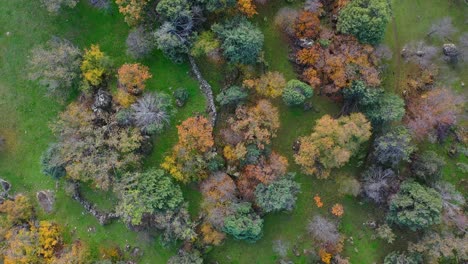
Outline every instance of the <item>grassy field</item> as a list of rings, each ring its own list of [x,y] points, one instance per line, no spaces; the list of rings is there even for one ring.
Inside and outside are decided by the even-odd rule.
[[[40,173],[39,159],[42,153],[54,138],[47,126],[65,106],[43,95],[45,90],[26,80],[26,64],[32,47],[46,41],[53,35],[64,37],[83,48],[95,43],[114,60],[116,66],[132,60],[125,55],[125,39],[129,29],[114,7],[107,13],[93,9],[83,0],[75,9],[66,11],[57,17],[50,16],[36,1],[16,0],[3,2],[0,11],[0,110],[3,115],[0,124],[0,133],[7,138],[7,149],[0,154],[0,177],[9,180],[13,185],[13,191],[28,193],[32,198],[37,190],[56,189],[54,181]],[[341,222],[341,230],[349,237],[353,236],[354,243],[346,241],[344,256],[350,256],[352,263],[378,263],[389,251],[406,247],[404,241],[412,238],[398,231],[400,239],[390,246],[378,240],[371,240],[373,231],[362,225],[368,220],[382,221],[381,209],[349,197],[338,196],[333,178],[339,174],[358,175],[362,168],[357,167],[358,162],[356,158],[344,168],[334,171],[329,180],[318,180],[313,177],[297,174],[297,181],[301,183],[302,192],[299,196],[296,210],[289,214],[283,213],[268,215],[265,219],[264,238],[253,245],[229,239],[221,246],[213,249],[207,256],[208,262],[216,260],[220,263],[273,263],[277,258],[272,248],[272,241],[279,239],[290,242],[290,259],[297,263],[310,263],[310,259],[301,252],[313,248],[312,240],[306,234],[306,223],[315,213],[328,214],[332,205],[339,202],[345,205],[345,214]],[[88,242],[97,254],[97,249],[100,245],[139,246],[145,253],[140,263],[163,263],[175,252],[175,248],[162,248],[158,242],[145,235],[129,231],[122,223],[116,222],[104,227],[100,226],[93,217],[83,213],[81,206],[70,198],[58,187],[56,209],[52,215],[45,215],[39,211],[40,218],[57,220],[70,235],[67,240],[80,238]],[[385,80],[385,89],[398,91],[398,78],[404,77],[405,69],[398,57],[401,47],[409,41],[423,39],[434,19],[450,15],[461,32],[468,12],[462,1],[418,0],[412,1],[394,0],[393,10],[395,22],[389,25],[385,41],[395,53]],[[142,63],[150,67],[153,78],[147,85],[149,90],[170,92],[177,87],[187,87],[191,95],[188,104],[178,111],[170,127],[155,140],[155,149],[145,162],[146,167],[156,166],[177,140],[175,124],[197,112],[203,112],[205,103],[196,83],[189,75],[188,64],[175,65],[163,57],[160,52],[156,52]],[[314,96],[312,101],[318,112],[286,107],[279,100],[274,102],[280,110],[282,125],[277,138],[273,143],[273,148],[289,159],[290,171],[300,172],[292,158],[292,144],[297,137],[310,133],[316,119],[326,114],[336,115],[339,107],[326,98]],[[269,3],[254,20],[261,28],[265,35],[265,57],[270,69],[282,72],[288,80],[297,77],[287,57],[289,52],[288,45],[272,24],[274,15],[285,2],[277,0]],[[111,193],[97,193],[85,187],[85,195],[104,209],[110,209],[115,201]],[[194,216],[198,211],[200,195],[193,186],[185,186],[184,191],[186,199],[190,201],[190,211]],[[461,178],[455,162],[467,162],[465,157],[454,161],[450,160],[445,169],[445,177],[457,184]],[[203,67],[206,76],[212,83],[217,92],[222,86],[222,72],[210,67]],[[461,92],[461,81],[468,83],[468,70],[465,66],[454,71],[461,78],[453,84]],[[312,199],[315,194],[319,194],[325,204],[323,208],[316,208]],[[295,257],[291,251],[294,246],[302,253],[300,257]],[[441,147],[429,146],[444,154],[446,146]],[[96,227],[96,232],[88,232],[88,227]]]

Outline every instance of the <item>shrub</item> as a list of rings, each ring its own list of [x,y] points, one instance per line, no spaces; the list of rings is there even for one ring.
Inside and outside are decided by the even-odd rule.
[[[243,85],[249,89],[253,89],[261,95],[268,97],[275,98],[281,95],[286,85],[285,79],[282,73],[278,72],[268,72],[255,79],[250,79],[244,80]]]
[[[438,192],[431,188],[425,187],[415,182],[407,181],[402,184],[399,191],[390,203],[389,211],[387,216],[387,220],[392,223],[395,223],[401,226],[407,227],[414,231],[427,228],[432,225],[439,223],[442,210],[442,203],[441,196]]]
[[[49,12],[53,13],[57,13],[65,6],[72,8],[75,7],[79,0],[40,0],[40,1],[46,8]]]
[[[190,251],[186,251],[181,249],[182,250],[179,250],[178,254],[172,257],[168,260],[167,264],[203,264],[203,259],[200,252],[198,250],[194,249]]]
[[[148,134],[152,134],[161,132],[165,127],[165,126],[169,124],[171,115],[173,114],[172,109],[172,105],[169,96],[163,93],[147,93],[142,98],[138,99],[136,103],[132,105],[133,112],[133,116],[136,125],[140,127],[142,131]]]
[[[390,18],[390,8],[386,0],[353,0],[346,5],[340,12],[338,18],[337,29],[343,33],[355,35],[359,41],[363,43],[376,44],[383,38],[386,26]]]
[[[109,72],[111,66],[111,62],[109,58],[101,51],[98,45],[91,45],[91,49],[86,49],[84,54],[82,63],[80,67],[82,74],[84,78],[84,85],[81,89],[87,90],[90,85],[95,87],[99,85],[103,82],[104,78]]]
[[[230,62],[236,64],[236,63],[247,64],[254,64],[257,60],[261,52],[264,40],[264,37],[261,31],[250,23],[247,19],[238,17],[237,18],[229,20],[222,24],[213,24],[212,29],[221,41],[221,48],[226,59]]]
[[[186,103],[189,97],[189,94],[186,88],[179,88],[174,91],[173,95],[176,101],[176,105],[179,107],[183,107]]]
[[[248,94],[245,90],[238,86],[231,86],[231,87],[227,89],[222,91],[221,93],[217,95],[216,100],[221,106],[230,105],[236,105],[240,102],[247,98]]]
[[[340,235],[337,228],[336,224],[330,220],[320,215],[316,215],[307,225],[307,230],[318,242],[323,243],[334,245],[338,244],[340,239]]]
[[[420,255],[418,254],[409,254],[405,253],[397,252],[394,251],[387,255],[384,260],[384,264],[418,264],[422,263],[422,259]]]
[[[41,169],[42,173],[50,176],[56,179],[60,178],[66,175],[66,172],[65,167],[63,161],[61,157],[60,148],[57,143],[54,143],[49,145],[48,149],[42,154],[41,159]]]
[[[298,80],[291,80],[286,84],[286,88],[283,91],[282,97],[284,102],[288,105],[298,105],[303,104],[306,99],[311,98],[313,94],[313,90],[311,86]]]

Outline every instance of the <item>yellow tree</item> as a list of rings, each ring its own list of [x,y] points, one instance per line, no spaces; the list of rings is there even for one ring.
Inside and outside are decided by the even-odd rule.
[[[91,45],[90,49],[85,49],[85,52],[83,56],[83,60],[80,68],[86,85],[89,86],[97,86],[101,84],[105,76],[108,72],[110,68],[111,63],[109,58],[100,50],[99,45]]]
[[[252,0],[238,0],[237,3],[239,11],[240,11],[248,17],[250,18],[251,17],[259,13],[256,11],[256,7],[254,4]]]
[[[244,86],[250,89],[254,89],[258,93],[263,96],[272,98],[276,98],[282,95],[283,90],[286,85],[286,81],[284,77],[281,73],[277,72],[268,72],[256,79],[248,79],[243,82]]]
[[[359,113],[354,113],[349,116],[343,116],[335,120],[327,114],[318,120],[311,135],[300,138],[300,147],[298,153],[294,155],[295,162],[301,166],[304,173],[309,174],[314,174],[319,178],[328,178],[331,168],[339,168],[349,161],[350,157],[358,150],[360,145],[371,137],[371,126],[363,114]]]
[[[136,25],[142,20],[143,16],[143,12],[145,7],[149,1],[147,0],[115,0],[115,1],[119,8],[119,12],[123,14],[125,18],[124,18],[126,23],[130,26],[134,26]]]

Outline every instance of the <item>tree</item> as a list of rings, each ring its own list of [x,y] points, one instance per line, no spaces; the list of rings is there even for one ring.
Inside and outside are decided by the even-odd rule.
[[[182,12],[190,9],[190,5],[188,1],[186,0],[161,0],[157,5],[156,10],[163,20],[169,20],[173,19],[181,14]]]
[[[340,11],[337,25],[337,29],[343,33],[355,35],[361,43],[377,44],[383,37],[386,26],[390,18],[390,7],[386,0],[355,0],[350,2]]]
[[[89,182],[95,187],[105,190],[110,188],[115,179],[114,177],[116,173],[120,173],[131,167],[136,169],[140,164],[141,154],[140,149],[144,140],[140,130],[132,126],[128,127],[123,127],[118,124],[115,114],[104,114],[99,117],[94,114],[86,104],[71,103],[67,108],[60,116],[58,121],[52,124],[52,131],[57,135],[60,151],[61,163],[65,164],[65,168],[67,173],[67,178],[77,181]]]
[[[307,225],[307,230],[318,242],[326,244],[330,244],[335,245],[339,243],[340,237],[336,224],[330,220],[320,215],[316,215]]]
[[[33,216],[33,207],[28,197],[21,194],[15,196],[14,200],[5,200],[0,206],[0,213],[5,213],[7,216],[7,221],[12,225],[23,223],[29,221]]]
[[[82,74],[84,78],[84,85],[82,88],[87,92],[91,85],[95,87],[100,85],[103,81],[105,77],[109,72],[111,64],[110,60],[100,49],[98,45],[91,45],[91,49],[85,49],[85,52],[83,56],[83,60],[80,67]]]
[[[39,83],[47,88],[47,94],[54,96],[66,96],[72,89],[80,75],[81,51],[70,42],[67,40],[54,37],[47,42],[45,46],[37,47],[32,50],[32,55],[29,63],[31,67],[29,77],[32,80],[37,80]]]
[[[237,107],[235,117],[229,119],[228,122],[232,131],[241,137],[245,144],[255,144],[259,149],[263,149],[266,144],[270,144],[270,140],[276,136],[276,133],[280,125],[278,109],[266,100],[259,100],[256,105],[248,108],[242,105]]]
[[[175,255],[168,260],[167,264],[201,264],[203,263],[203,259],[200,252],[199,251],[195,249],[191,249],[190,251],[186,251],[182,249],[177,253],[179,254]]]
[[[273,212],[285,210],[287,211],[291,211],[294,209],[297,197],[296,197],[300,190],[300,185],[293,180],[294,174],[282,178],[267,185],[261,183],[257,186],[255,191],[256,203],[266,212]]]
[[[461,193],[456,190],[455,186],[447,182],[437,182],[434,187],[440,194],[442,199],[443,213],[443,219],[447,226],[451,227],[453,226],[463,233],[466,233],[468,218],[465,213],[463,209],[466,202],[465,198]]]
[[[374,126],[380,126],[393,121],[400,121],[403,117],[405,112],[405,108],[404,100],[397,95],[386,93],[381,89],[367,87],[363,81],[353,81],[350,87],[343,89],[343,95],[345,100],[345,104],[344,108],[361,110]]]
[[[388,198],[397,191],[399,186],[399,182],[393,170],[389,169],[385,169],[381,167],[376,166],[372,166],[363,173],[363,193],[372,200],[376,203],[386,203]]]
[[[286,174],[288,163],[286,158],[274,152],[272,152],[268,157],[260,156],[258,164],[250,164],[245,167],[240,176],[237,182],[237,185],[241,194],[244,199],[248,201],[253,201],[255,198],[255,193],[257,186],[261,183],[266,185],[270,184]]]
[[[361,185],[360,183],[355,177],[343,175],[336,178],[336,182],[338,183],[338,190],[339,194],[344,195],[349,195],[354,197],[358,196],[361,190]]]
[[[374,149],[373,154],[376,160],[381,164],[386,165],[390,165],[395,167],[402,161],[408,161],[411,154],[415,149],[411,142],[411,137],[406,128],[402,127],[397,127],[376,139],[374,145]]]
[[[179,186],[174,183],[169,175],[166,175],[163,170],[153,170],[155,169],[144,172],[126,173],[121,179],[116,188],[116,192],[121,196],[117,211],[125,220],[133,225],[141,225],[142,217],[146,215],[150,215],[160,211],[173,210],[180,206],[183,201],[182,191]]]
[[[129,94],[137,95],[141,93],[145,88],[145,82],[152,77],[148,67],[138,63],[133,64],[124,64],[119,68],[118,73],[118,80],[120,87],[126,90]]]
[[[407,112],[405,119],[405,121],[408,127],[417,139],[422,140],[429,134],[440,128],[448,128],[457,122],[457,114],[459,114],[464,104],[463,97],[456,95],[450,89],[442,88],[434,89],[422,95],[418,98],[413,99],[408,103]]]
[[[213,226],[208,223],[203,223],[200,228],[200,231],[202,235],[203,243],[210,245],[214,245],[216,246],[221,244],[225,237],[225,234],[214,229]]]
[[[159,133],[169,124],[171,115],[174,113],[172,104],[168,95],[163,93],[146,93],[143,97],[138,99],[136,103],[132,105],[133,114],[133,118],[137,126],[140,127],[143,132],[149,134]]]
[[[65,165],[62,160],[61,157],[60,148],[59,144],[54,143],[49,145],[48,149],[42,154],[41,159],[41,167],[42,165],[41,171],[42,173],[50,176],[56,179],[58,179],[66,175]]]
[[[285,104],[292,106],[295,105],[299,105],[304,103],[306,99],[311,98],[313,94],[313,90],[312,87],[298,80],[293,79],[287,82],[286,87],[283,91],[282,97]]]
[[[342,217],[342,216],[344,213],[344,208],[342,204],[337,203],[332,207],[331,212],[332,214],[338,217]]]
[[[181,63],[183,60],[183,56],[189,52],[188,44],[188,40],[185,36],[181,36],[177,30],[177,28],[171,23],[166,21],[162,25],[154,34],[156,40],[156,44],[159,49],[164,53],[164,55],[176,63]]]
[[[232,105],[236,106],[237,104],[247,98],[248,94],[244,89],[238,86],[231,86],[231,87],[227,89],[222,91],[221,93],[216,96],[216,100],[221,106]]]
[[[285,33],[289,36],[294,36],[295,32],[295,22],[299,15],[298,11],[292,8],[286,7],[284,7],[279,10],[275,16],[274,24],[277,27],[284,33]]]
[[[250,203],[244,202],[245,203],[234,204],[234,214],[227,217],[224,221],[224,232],[233,236],[237,239],[241,240],[245,240],[252,243],[257,241],[262,237],[262,233],[263,221],[258,215],[253,212],[252,207]]]
[[[268,97],[275,98],[281,95],[285,86],[286,86],[286,82],[283,76],[280,72],[267,72],[261,76],[257,79],[250,80],[244,80],[243,85],[248,88],[256,90],[256,92],[264,96]]]
[[[319,178],[327,178],[332,168],[339,168],[349,161],[350,157],[356,153],[359,149],[360,145],[369,139],[371,135],[371,127],[365,116],[359,113],[354,113],[349,116],[343,116],[335,120],[327,114],[318,120],[311,135],[299,138],[300,146],[298,151],[294,156],[295,162],[301,166],[304,173],[311,175],[314,174]]]
[[[212,133],[213,133],[213,128],[210,123],[205,117],[199,116],[186,119],[181,125],[177,126],[179,141],[174,147],[171,155],[165,157],[161,167],[167,171],[177,180],[186,183],[193,181],[202,180],[208,176],[207,174],[208,160],[211,153],[211,149],[214,144]]]
[[[70,8],[74,8],[79,1],[80,0],[41,0],[42,5],[44,5],[47,10],[52,13],[57,13],[65,6],[69,7]]]
[[[142,20],[143,16],[143,12],[145,8],[149,1],[150,0],[117,0],[115,1],[119,8],[119,12],[124,15],[125,19],[125,22],[130,26],[134,26],[138,24]]]
[[[424,258],[424,263],[437,264],[441,259],[450,263],[450,261],[462,263],[468,261],[468,253],[466,239],[466,235],[459,237],[454,236],[451,232],[442,232],[441,234],[433,232],[429,232],[424,235],[422,239],[416,243],[410,243],[408,250],[414,254],[422,254]]]
[[[258,13],[256,10],[256,7],[252,0],[237,0],[237,6],[240,12],[244,14],[249,18]]]
[[[261,52],[264,40],[264,37],[261,31],[244,18],[236,18],[229,20],[222,24],[213,24],[212,29],[221,41],[221,48],[226,59],[230,62],[236,64],[238,63],[243,64],[254,64],[257,60]]]
[[[414,176],[419,179],[428,184],[433,184],[441,179],[442,173],[442,169],[446,164],[443,158],[433,151],[425,151],[420,155],[416,156],[416,158],[412,161],[411,166],[411,170]]]
[[[306,38],[313,38],[317,37],[320,32],[320,21],[318,16],[317,13],[314,13],[306,11],[301,11],[303,12],[300,12],[298,17],[295,23],[295,29],[296,37],[300,39]]]
[[[151,53],[155,46],[154,33],[149,31],[142,26],[138,26],[130,31],[126,40],[127,52],[131,56],[136,59],[141,59],[145,57]]]
[[[193,46],[190,53],[192,56],[199,57],[203,55],[208,55],[210,54],[218,51],[220,46],[220,41],[215,38],[215,34],[211,31],[203,31],[198,37]]]
[[[387,219],[390,223],[394,223],[404,227],[407,227],[413,231],[427,228],[434,224],[439,223],[442,210],[442,202],[440,194],[432,188],[425,187],[415,182],[407,181],[402,183],[399,191],[390,203]]]
[[[16,263],[20,264],[39,263],[40,261],[37,254],[38,246],[38,241],[37,232],[33,230],[30,230],[26,227],[17,227],[9,230],[5,237],[6,241],[6,245],[2,250],[3,260],[5,264],[11,264]]]
[[[422,260],[420,255],[418,254],[409,254],[402,252],[393,251],[386,256],[384,260],[384,264],[417,264],[421,263]]]
[[[453,26],[451,17],[445,17],[439,20],[438,20],[431,25],[428,35],[434,35],[439,38],[444,40],[449,37],[456,33],[458,30]]]

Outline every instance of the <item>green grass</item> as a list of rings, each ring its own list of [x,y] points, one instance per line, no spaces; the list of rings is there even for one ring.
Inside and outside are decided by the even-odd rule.
[[[114,6],[108,14],[92,9],[82,1],[74,10],[67,10],[55,18],[46,13],[36,1],[16,0],[3,3],[0,13],[0,110],[3,114],[0,126],[0,133],[7,138],[7,150],[0,153],[0,177],[5,178],[13,184],[13,191],[28,193],[32,198],[37,190],[55,189],[55,181],[40,173],[39,158],[49,143],[55,140],[48,127],[48,123],[54,120],[64,106],[44,96],[44,89],[26,80],[26,68],[29,52],[33,46],[46,42],[53,34],[67,38],[82,48],[96,43],[113,59],[116,66],[133,60],[125,56],[125,39],[129,29]],[[389,251],[406,248],[406,241],[414,240],[414,234],[397,230],[399,240],[391,245],[372,238],[374,231],[362,225],[368,220],[383,221],[383,210],[367,203],[361,203],[356,199],[337,195],[337,185],[333,179],[342,174],[358,176],[362,168],[357,167],[358,161],[355,157],[347,166],[333,172],[329,180],[321,180],[298,173],[296,178],[303,188],[298,198],[297,207],[292,213],[278,213],[265,216],[264,238],[253,245],[230,238],[221,246],[214,248],[207,256],[208,262],[229,263],[274,263],[278,258],[272,250],[273,240],[282,239],[301,250],[311,250],[316,246],[306,232],[307,220],[318,213],[330,216],[329,210],[333,204],[339,202],[345,205],[345,214],[341,221],[341,231],[348,237],[354,237],[354,244],[346,240],[344,254],[350,257],[352,263],[379,263]],[[57,193],[56,211],[51,216],[38,211],[40,218],[58,221],[67,232],[66,241],[80,238],[90,244],[96,255],[99,245],[118,245],[123,248],[126,244],[140,247],[145,254],[139,263],[163,263],[175,252],[176,248],[162,248],[156,239],[150,239],[145,235],[130,231],[119,221],[102,228],[92,216],[84,213],[82,207],[62,192],[61,181]],[[393,10],[396,23],[389,25],[384,42],[395,52],[383,84],[387,90],[398,91],[396,76],[402,77],[407,69],[398,58],[402,46],[409,41],[423,39],[434,19],[450,15],[461,32],[468,12],[462,1],[419,0],[412,1],[394,0]],[[179,87],[186,87],[191,95],[187,105],[178,111],[170,127],[155,139],[153,152],[145,161],[145,167],[156,167],[177,141],[176,124],[197,112],[204,113],[205,100],[199,90],[196,81],[189,76],[188,64],[174,65],[156,50],[153,55],[141,63],[149,66],[154,78],[147,83],[148,90],[170,92]],[[300,172],[292,160],[292,144],[298,137],[310,133],[317,119],[326,114],[337,115],[340,106],[324,97],[314,96],[312,102],[318,112],[286,107],[279,99],[273,102],[280,109],[281,126],[278,136],[273,142],[273,149],[287,157],[290,164],[289,171]],[[286,41],[273,25],[274,16],[279,8],[286,5],[285,1],[270,1],[267,6],[259,8],[260,13],[252,20],[261,27],[265,37],[264,56],[271,70],[283,72],[287,80],[297,77],[288,59],[289,47]],[[222,88],[227,69],[215,67],[201,60],[202,71],[217,92]],[[84,186],[84,195],[103,209],[109,209],[116,203],[112,193],[96,192]],[[189,201],[191,216],[196,216],[199,210],[201,196],[195,185],[183,186],[185,198]],[[444,170],[444,178],[457,184],[463,179],[456,167],[456,162],[466,162],[466,156],[453,160],[447,159],[448,163]],[[460,80],[468,83],[468,68],[454,69],[460,79],[453,87],[461,92]],[[295,257],[290,249],[288,257],[296,263],[311,263],[310,256]],[[446,157],[447,144],[443,146],[425,144],[427,148],[434,149]],[[323,208],[317,208],[313,201],[314,194],[319,194],[325,204]],[[89,227],[96,227],[96,232],[87,232]],[[295,1],[293,6],[300,5],[302,1]],[[5,36],[7,31],[11,32],[11,36]]]

